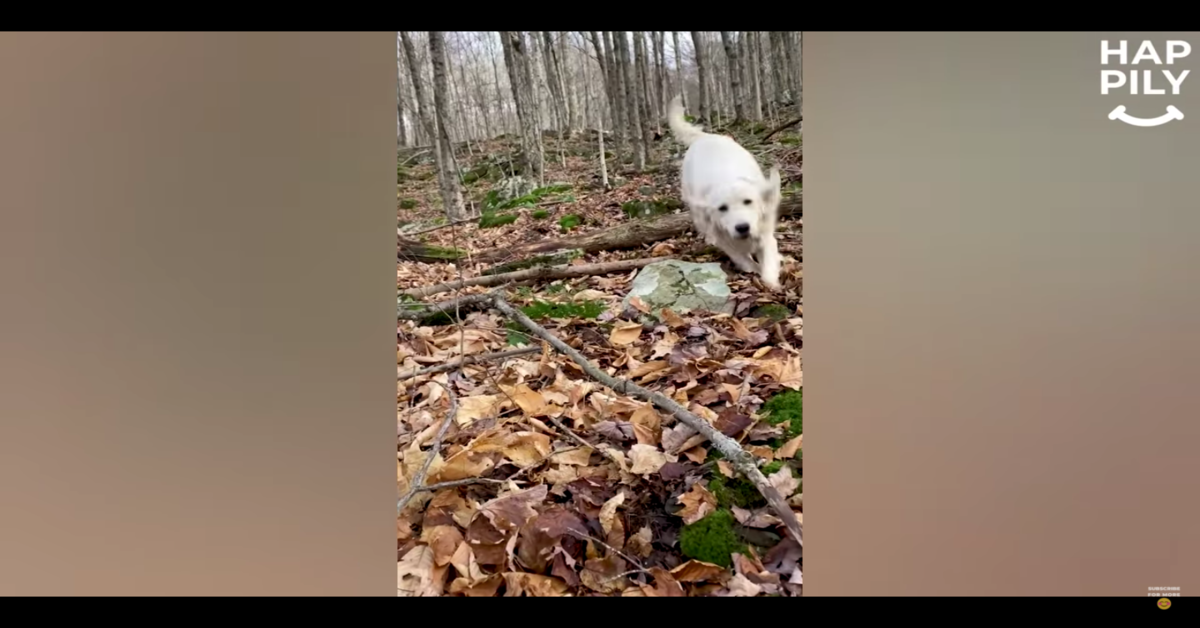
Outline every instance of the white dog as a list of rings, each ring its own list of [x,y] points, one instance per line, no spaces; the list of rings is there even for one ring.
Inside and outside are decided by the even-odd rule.
[[[682,200],[689,208],[695,227],[708,243],[722,249],[743,272],[760,274],[765,286],[778,290],[781,263],[775,233],[781,190],[780,172],[773,166],[768,176],[764,175],[754,157],[730,137],[708,133],[686,121],[681,101],[678,95],[669,105],[668,120],[673,136],[687,148],[682,167],[681,184]]]

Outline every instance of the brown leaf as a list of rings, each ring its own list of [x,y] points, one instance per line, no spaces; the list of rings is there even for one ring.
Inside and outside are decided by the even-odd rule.
[[[768,477],[769,482],[781,493],[784,498],[790,497],[796,491],[799,486],[799,481],[794,477],[790,468],[785,466],[778,471]]]
[[[695,430],[679,422],[672,428],[664,428],[662,434],[661,443],[665,451],[676,451],[691,438],[697,434]]]
[[[465,578],[458,578],[453,581],[449,588],[450,593],[454,595],[462,595],[468,597],[494,597],[500,586],[504,582],[504,578],[498,574],[487,577],[476,584],[472,584]]]
[[[617,346],[626,346],[635,343],[639,338],[643,330],[641,323],[619,323],[614,326],[609,339],[610,343]]]
[[[802,447],[802,440],[803,436],[802,434],[788,441],[777,450],[777,456],[781,459],[786,459],[793,458],[798,450]]]
[[[464,580],[466,585],[472,586],[486,579],[489,576],[483,572],[476,560],[475,556],[468,543],[464,542],[459,545],[450,560],[451,565],[454,567],[459,577],[458,580]],[[452,593],[454,592],[452,583]]]
[[[619,550],[625,546],[625,529],[623,521],[617,514],[618,507],[624,503],[625,495],[622,491],[608,501],[600,508],[599,520],[606,537],[606,542]]]
[[[700,464],[707,458],[708,452],[704,447],[697,446],[689,449],[683,452],[683,455],[693,462]]]
[[[539,391],[532,390],[527,384],[520,384],[510,388],[501,388],[517,405],[527,416],[539,417],[547,415],[548,403]]]
[[[631,369],[627,374],[627,378],[633,379],[670,368],[669,362],[665,360],[657,360],[640,364],[635,368]]]
[[[649,314],[651,310],[650,306],[643,301],[639,296],[635,295],[629,299],[629,305],[643,314]]]
[[[646,585],[642,585],[639,587],[647,597],[686,597],[684,590],[680,584],[671,573],[660,567],[653,567],[648,570],[654,578],[654,586]]]
[[[569,590],[565,582],[556,578],[529,573],[509,572],[503,574],[507,587],[505,597],[518,597],[523,595],[529,597],[567,597]]]
[[[670,308],[663,308],[661,311],[662,319],[666,324],[672,328],[678,328],[687,326],[687,322]]]
[[[720,473],[726,477],[730,478],[734,478],[735,472],[733,466],[727,461],[722,459],[717,461],[717,466]]]
[[[475,519],[485,518],[498,530],[502,532],[509,532],[517,530],[529,520],[538,515],[533,504],[539,504],[547,497],[548,489],[544,484],[528,489],[514,492],[492,500],[480,506]]]
[[[767,552],[762,560],[766,570],[772,573],[787,575],[793,572],[798,566],[798,562],[802,557],[802,547],[793,538],[786,537]]]
[[[459,399],[459,409],[455,417],[455,421],[461,427],[483,418],[489,418],[497,416],[502,409],[511,403],[502,395],[479,395],[477,396],[464,397]]]
[[[463,450],[452,456],[439,468],[436,474],[431,473],[431,482],[442,482],[482,476],[492,469],[495,464],[491,455],[470,450]]]
[[[762,458],[769,462],[775,460],[775,451],[769,447],[765,446],[757,446],[751,445],[744,448],[749,453],[757,457]]]
[[[652,257],[662,257],[671,255],[675,252],[675,248],[670,243],[664,242],[660,242],[651,248],[649,255]]]
[[[658,472],[668,461],[667,457],[653,445],[637,444],[632,446],[629,456],[631,461],[630,473],[644,476]]]
[[[762,587],[753,583],[740,573],[736,573],[727,585],[728,591],[728,595],[732,597],[752,597],[756,596],[762,591]]]
[[[635,438],[633,425],[627,422],[607,420],[599,422],[592,426],[593,431],[608,438],[622,442],[626,442]]]
[[[434,551],[426,545],[418,545],[409,551],[397,564],[397,596],[428,596],[431,589],[435,586],[433,572],[434,566]]]
[[[750,425],[753,421],[748,415],[736,412],[733,408],[729,408],[719,414],[714,424],[715,428],[725,435],[734,438],[743,430]]]
[[[561,579],[570,587],[577,587],[580,583],[579,577],[573,567],[576,562],[568,555],[559,550],[555,554],[551,569],[551,575]]]
[[[653,550],[652,545],[652,529],[648,526],[644,526],[637,532],[630,536],[625,546],[626,551],[635,556],[646,558],[650,556]]]
[[[435,566],[443,566],[450,563],[452,557],[457,549],[464,542],[464,537],[457,527],[444,525],[424,528],[420,540],[428,545],[433,550]]]
[[[717,501],[713,494],[707,490],[701,482],[694,483],[690,491],[677,498],[683,509],[676,514],[682,518],[685,525],[694,523],[715,510],[717,505]]]
[[[549,458],[550,462],[563,465],[582,466],[588,466],[590,463],[590,458],[593,451],[589,448],[582,448],[582,447],[559,453],[556,453]]]
[[[670,570],[670,574],[679,582],[701,582],[714,580],[725,570],[718,565],[695,560],[690,560]]]
[[[801,365],[799,356],[791,356],[784,364],[778,380],[779,384],[787,388],[794,390],[801,390],[803,383],[803,379]]]
[[[647,405],[640,408],[630,417],[630,422],[633,426],[634,435],[640,444],[651,445],[658,445],[661,438],[661,415],[651,406]]]
[[[625,561],[620,557],[614,554],[603,558],[594,558],[586,560],[583,570],[580,575],[581,584],[590,589],[601,593],[610,593],[628,588],[628,577],[617,577],[627,570]]]
[[[580,517],[561,506],[552,506],[522,527],[517,548],[517,557],[526,567],[538,572],[543,572],[555,548],[566,538],[577,538],[576,535],[586,534],[587,528]]]
[[[507,438],[502,452],[505,457],[518,467],[526,467],[537,463],[549,456],[552,450],[550,437],[543,433],[528,431],[514,432]]]

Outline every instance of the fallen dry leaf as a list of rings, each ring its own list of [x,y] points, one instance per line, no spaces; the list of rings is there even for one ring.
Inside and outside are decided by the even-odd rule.
[[[490,501],[480,506],[477,516],[484,515],[497,529],[511,531],[518,529],[538,513],[533,506],[542,502],[547,497],[548,489],[544,484],[529,489],[508,494]]]
[[[464,397],[459,399],[459,409],[455,417],[456,423],[461,427],[483,418],[490,418],[496,416],[504,407],[510,403],[504,395],[478,395],[476,396]]]
[[[717,466],[720,473],[726,477],[733,478],[735,474],[734,467],[727,461],[722,459],[717,461]]]
[[[749,580],[743,575],[739,573],[732,577],[727,585],[730,597],[753,597],[757,595],[761,592],[762,588]]]
[[[632,446],[629,457],[631,461],[630,473],[644,476],[658,472],[669,461],[665,455],[654,445],[638,444]]]
[[[781,493],[784,498],[790,497],[796,490],[799,486],[799,481],[794,477],[790,468],[786,466],[768,477],[769,482]]]
[[[690,560],[670,570],[670,574],[679,582],[702,582],[717,579],[725,570],[718,565],[695,560]]]
[[[430,547],[423,545],[417,545],[404,555],[397,565],[397,596],[428,596],[433,583],[434,553]]]
[[[424,528],[420,540],[431,548],[433,552],[434,565],[439,567],[449,564],[455,552],[464,541],[463,536],[456,525],[439,525]]]
[[[626,551],[635,556],[643,558],[649,557],[653,551],[652,542],[652,529],[648,526],[644,526],[637,532],[630,536],[625,545]]]
[[[802,446],[802,440],[803,436],[802,434],[788,441],[777,450],[776,455],[781,459],[789,459],[794,457],[796,453]]]
[[[592,558],[585,561],[584,568],[580,575],[581,583],[588,588],[601,593],[610,593],[628,588],[628,578],[620,575],[627,571],[626,562],[619,556],[614,554],[603,558]]]
[[[640,590],[644,593],[646,597],[687,597],[681,585],[670,572],[660,567],[653,567],[648,570],[654,578],[654,585],[640,585]]]
[[[611,344],[619,346],[625,346],[630,345],[638,340],[643,330],[641,323],[621,323],[614,326],[609,339]]]
[[[606,537],[606,542],[619,550],[625,546],[625,528],[622,520],[617,514],[617,509],[625,502],[625,492],[618,492],[618,494],[606,502],[600,509],[599,520]]]
[[[505,597],[519,597],[523,595],[530,597],[560,597],[569,596],[569,589],[565,582],[557,578],[528,573],[516,572],[508,572],[503,574],[507,587]]]
[[[554,454],[548,459],[552,462],[557,464],[579,466],[586,466],[590,464],[590,458],[593,450],[589,448],[576,448],[566,451]]]
[[[679,497],[678,501],[684,507],[677,514],[682,518],[685,525],[694,523],[715,510],[718,502],[715,497],[702,483],[698,482],[692,485],[690,491]]]
[[[629,305],[643,314],[649,314],[651,310],[650,306],[643,301],[639,296],[635,295],[629,299]]]

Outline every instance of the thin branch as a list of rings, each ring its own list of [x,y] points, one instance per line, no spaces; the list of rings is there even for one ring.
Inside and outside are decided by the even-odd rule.
[[[417,231],[407,232],[404,235],[409,237],[436,231],[449,227],[460,225],[473,222],[476,222],[477,218],[470,218],[462,220],[449,222]]]
[[[664,395],[641,387],[627,380],[620,379],[603,372],[580,353],[542,327],[511,305],[499,293],[492,293],[496,308],[547,342],[557,350],[566,355],[593,378],[616,392],[642,399],[673,415],[679,421],[707,438],[724,457],[755,486],[768,502],[798,543],[802,544],[802,527],[782,495],[767,479],[758,468],[755,458],[741,447],[736,440],[724,435],[712,425]]]
[[[766,141],[776,134],[801,122],[803,117],[797,117],[797,118],[774,129],[764,136],[761,141]]]
[[[410,487],[406,494],[398,501],[397,514],[399,515],[424,484],[425,478],[434,459],[438,455],[442,441],[450,425],[454,421],[459,409],[458,398],[452,387],[436,382],[446,390],[450,399],[450,408],[437,433],[430,449],[429,454],[418,471],[413,477],[410,483]]]
[[[491,353],[475,356],[466,356],[447,363],[422,369],[399,377],[398,381],[403,381],[426,375],[449,371],[462,366],[495,360],[502,360],[512,357],[541,351],[541,346],[531,346],[517,349]]]
[[[476,306],[490,303],[490,298],[485,294],[468,295],[430,304],[422,304],[418,303],[404,304],[397,310],[397,320],[422,320],[440,313],[451,315],[457,318],[461,308]]]
[[[487,483],[488,484],[504,484],[508,480],[473,477],[428,485],[417,488],[413,493],[428,492],[434,492],[444,489],[467,485]]]

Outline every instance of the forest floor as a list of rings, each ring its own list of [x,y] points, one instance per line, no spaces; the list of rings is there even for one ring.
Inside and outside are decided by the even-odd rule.
[[[705,440],[647,402],[608,389],[570,359],[495,309],[479,307],[437,320],[398,321],[398,492],[409,499],[398,514],[398,594],[429,596],[800,596],[802,591],[801,549],[756,489]],[[737,306],[733,314],[663,312],[661,323],[645,322],[637,304],[621,306],[636,270],[499,287],[505,299],[609,375],[627,379],[679,402],[765,462],[762,471],[802,519],[801,216],[779,221],[783,290],[771,291],[708,248],[693,233],[620,251],[596,251],[569,260],[571,266],[651,257],[722,263]],[[398,257],[398,308],[405,291],[478,276],[495,263],[474,261],[476,256],[533,242],[597,232],[678,212],[678,167],[683,151],[664,126],[653,146],[651,166],[639,174],[612,156],[611,136],[606,134],[610,190],[601,188],[595,131],[563,141],[546,134],[545,185],[513,207],[495,211],[492,190],[518,149],[514,136],[456,147],[469,207],[484,208],[482,218],[429,231],[445,221],[430,151],[402,150],[398,161],[398,214],[401,238],[468,255],[452,263],[420,263]],[[762,123],[715,129],[735,136],[766,164],[780,166],[785,200],[800,193],[802,150],[798,125],[760,141],[775,125]],[[481,355],[524,348],[530,352],[413,377],[419,370]],[[421,297],[425,302],[485,293],[498,288],[477,286]],[[437,455],[422,474],[431,447]]]

